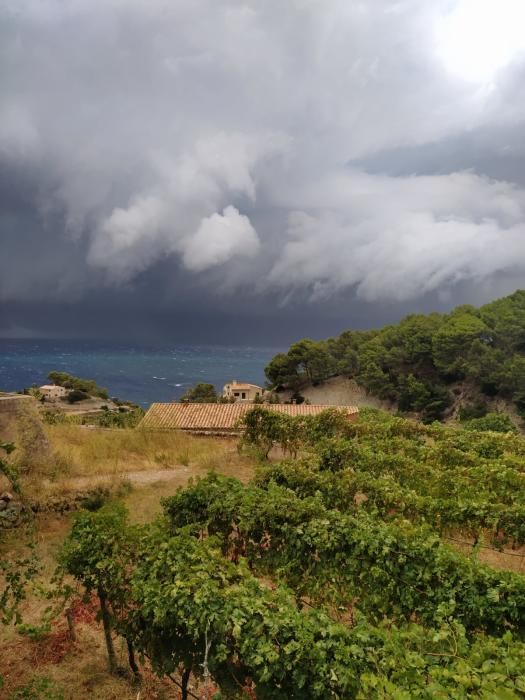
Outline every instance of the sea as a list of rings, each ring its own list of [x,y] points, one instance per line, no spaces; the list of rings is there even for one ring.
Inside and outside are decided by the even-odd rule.
[[[48,373],[54,370],[63,371],[84,378],[94,379],[101,386],[107,388],[110,396],[132,401],[145,408],[154,402],[168,402],[178,400],[187,388],[198,382],[212,383],[218,392],[222,392],[223,385],[233,379],[263,385],[265,381],[264,368],[275,354],[283,348],[223,346],[169,345],[161,347],[143,347],[114,344],[107,342],[79,340],[24,339],[20,340],[0,339],[0,391],[19,391],[34,384],[40,385],[46,383]]]

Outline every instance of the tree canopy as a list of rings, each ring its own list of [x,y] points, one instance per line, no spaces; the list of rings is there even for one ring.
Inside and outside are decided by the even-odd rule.
[[[53,371],[48,374],[48,379],[57,385],[77,392],[105,399],[109,398],[107,389],[99,386],[94,379],[83,379],[69,374],[65,372],[57,371]]]
[[[181,398],[181,402],[200,403],[216,403],[219,398],[214,386],[209,383],[197,383],[186,391]]]
[[[375,396],[397,402],[401,410],[420,412],[424,420],[440,419],[452,400],[451,387],[455,382],[467,382],[488,396],[500,396],[514,402],[520,412],[525,412],[525,291],[519,289],[514,294],[478,308],[468,305],[459,306],[448,314],[433,313],[409,315],[399,323],[374,330],[359,331],[347,330],[337,337],[321,341],[303,339],[293,344],[287,352],[277,354],[266,367],[266,376],[272,386],[296,389],[309,383],[317,383],[336,375],[349,376]]]

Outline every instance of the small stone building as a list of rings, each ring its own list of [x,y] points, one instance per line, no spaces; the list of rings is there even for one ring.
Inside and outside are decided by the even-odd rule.
[[[249,383],[239,382],[237,380],[233,380],[223,387],[223,397],[231,400],[232,399],[236,402],[254,402],[257,396],[262,397],[264,392],[263,388],[257,385]]]
[[[67,389],[61,386],[55,385],[43,385],[39,387],[39,392],[43,395],[46,400],[56,400],[65,397],[69,391]]]

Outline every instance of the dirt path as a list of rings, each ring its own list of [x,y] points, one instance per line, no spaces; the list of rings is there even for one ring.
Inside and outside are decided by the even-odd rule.
[[[67,485],[69,489],[76,489],[81,490],[101,484],[109,483],[115,480],[126,480],[134,484],[150,484],[156,482],[174,480],[174,479],[186,481],[191,474],[195,469],[181,465],[168,469],[131,471],[123,472],[117,472],[113,474],[105,475],[99,475],[87,477],[77,477],[67,480]]]

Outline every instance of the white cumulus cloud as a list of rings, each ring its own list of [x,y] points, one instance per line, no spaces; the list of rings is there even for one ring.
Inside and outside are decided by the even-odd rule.
[[[260,245],[257,234],[248,217],[241,215],[235,207],[227,205],[222,214],[217,213],[203,219],[195,234],[188,239],[183,256],[184,263],[189,270],[201,271],[213,266],[223,263],[235,256],[252,257],[257,253]]]

